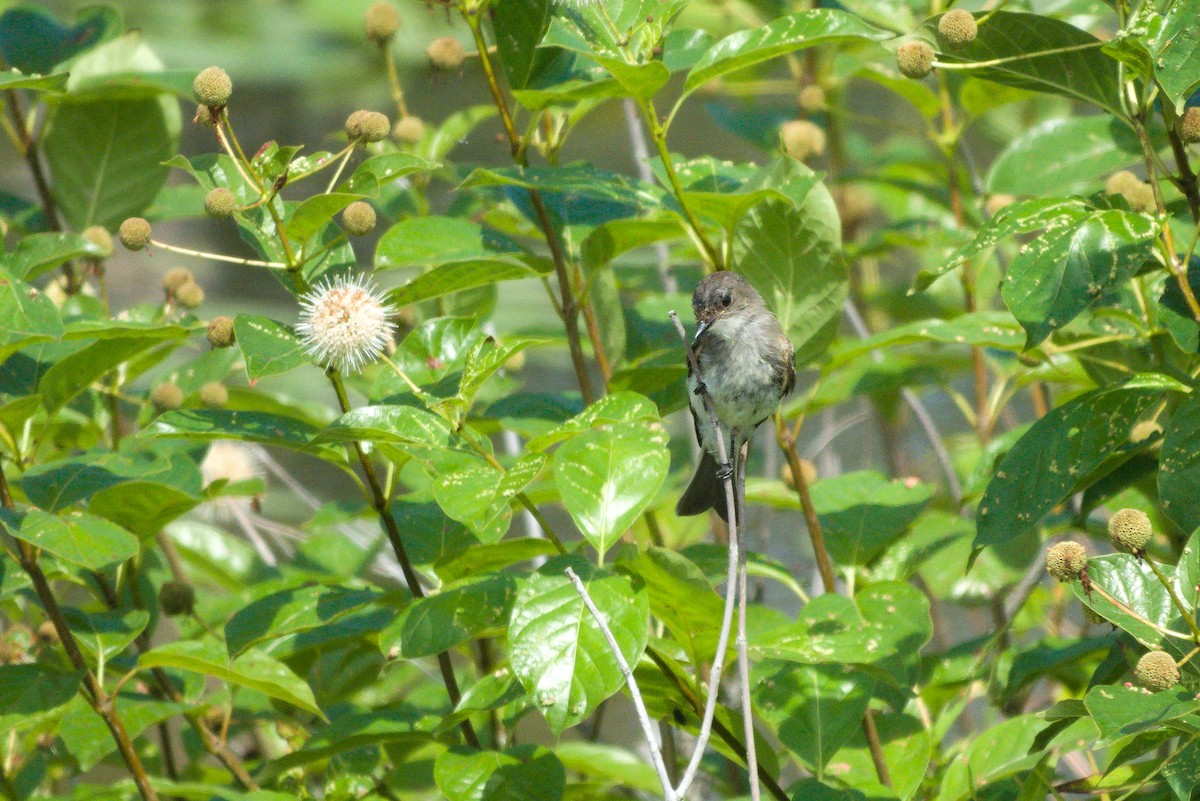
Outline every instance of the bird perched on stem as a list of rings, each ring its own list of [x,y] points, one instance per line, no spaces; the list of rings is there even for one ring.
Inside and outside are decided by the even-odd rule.
[[[676,506],[676,515],[697,515],[713,508],[725,521],[729,520],[723,481],[745,466],[742,449],[759,424],[776,411],[783,397],[793,389],[795,379],[794,350],[775,315],[767,308],[762,296],[743,276],[725,270],[706,277],[695,289],[692,304],[698,327],[691,346],[700,370],[698,374],[689,367],[687,387],[697,438],[704,451],[696,473]],[[715,433],[702,395],[708,391],[732,464],[719,464]]]

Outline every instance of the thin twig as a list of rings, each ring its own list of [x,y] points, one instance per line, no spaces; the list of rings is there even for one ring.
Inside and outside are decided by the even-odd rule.
[[[634,675],[615,638],[600,612],[590,597],[580,578],[570,566],[564,571],[600,629],[625,679],[640,724],[649,747],[651,761],[659,778],[663,793],[664,801],[675,801],[677,796],[670,780],[657,743],[654,728],[651,722]]]
[[[242,258],[196,250],[168,244],[157,240],[151,239],[149,244],[163,250],[204,259],[249,266],[259,266],[274,269],[287,269],[288,265],[283,263]]]
[[[744,524],[736,534],[740,540],[737,582],[738,610],[738,628],[736,643],[739,671],[739,677],[751,801],[761,801],[761,791],[757,773],[757,753],[750,681],[747,630],[747,609],[748,603],[746,554],[748,545]],[[735,489],[738,506],[738,515],[744,519],[745,499],[745,464],[748,451],[748,442],[741,444],[740,452],[736,454]],[[734,533],[731,529],[730,540],[734,540]]]

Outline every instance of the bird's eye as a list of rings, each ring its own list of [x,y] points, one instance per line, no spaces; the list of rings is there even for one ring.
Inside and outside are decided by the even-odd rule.
[[[721,300],[723,307],[729,307],[731,304],[731,296],[728,292],[722,296]]]

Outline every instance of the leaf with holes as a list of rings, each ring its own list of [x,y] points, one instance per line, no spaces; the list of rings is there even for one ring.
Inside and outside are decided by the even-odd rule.
[[[1021,247],[1009,266],[1001,290],[1005,303],[1026,331],[1026,349],[1032,348],[1101,298],[1106,292],[1126,281],[1152,257],[1159,228],[1158,223],[1151,216],[1118,210],[1087,211],[1061,225],[1049,227]]]
[[[1195,435],[1200,428],[1200,395],[1193,392],[1176,409],[1166,427],[1159,456],[1159,465],[1157,478],[1161,510],[1184,531],[1193,531],[1200,527],[1200,507],[1195,503],[1200,494],[1200,444]]]
[[[1134,386],[1094,390],[1052,410],[1032,425],[999,463],[978,507],[974,550],[1009,541],[1034,528],[1044,516],[1069,496],[1098,478],[1092,474],[1110,460],[1141,447],[1129,440],[1132,427],[1163,397],[1163,389]]]

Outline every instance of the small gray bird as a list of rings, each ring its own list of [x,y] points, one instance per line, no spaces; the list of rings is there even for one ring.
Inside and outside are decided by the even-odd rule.
[[[777,409],[782,398],[792,390],[795,380],[794,349],[775,315],[766,307],[762,297],[743,276],[723,270],[703,279],[693,294],[693,310],[698,324],[692,346],[701,374],[696,376],[689,365],[688,390],[697,439],[704,451],[695,475],[676,506],[676,515],[688,516],[714,509],[725,521],[729,520],[723,481],[734,470],[734,464],[718,465],[718,451],[709,414],[705,409],[699,387],[701,379],[711,399],[724,436],[728,458],[736,463],[742,447],[758,426]]]

